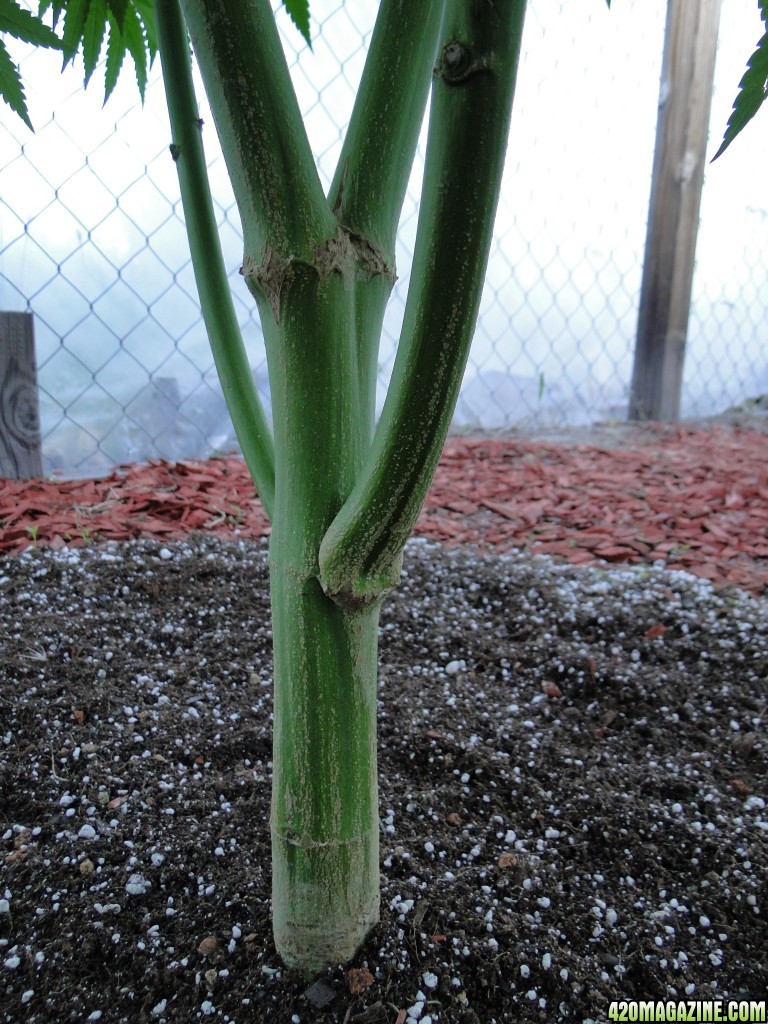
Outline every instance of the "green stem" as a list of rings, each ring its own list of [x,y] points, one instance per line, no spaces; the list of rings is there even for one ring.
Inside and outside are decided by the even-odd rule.
[[[274,629],[275,674],[273,794],[272,798],[273,924],[276,947],[285,963],[309,974],[351,959],[379,917],[378,815],[376,752],[376,683],[378,606],[355,613],[346,613],[324,595],[316,578],[299,578],[293,571],[272,564],[270,573]]]
[[[525,11],[525,0],[468,3],[464,0],[448,0],[433,90],[427,156],[413,270],[397,357],[384,409],[371,447],[356,485],[322,541],[319,562],[322,588],[345,608],[376,600],[399,580],[401,551],[421,511],[450,425],[476,323],[502,175]]]
[[[235,311],[222,254],[210,190],[201,135],[201,122],[193,86],[188,39],[177,0],[156,0],[158,39],[173,140],[172,151],[177,167],[190,250],[203,316],[222,388],[243,455],[267,515],[272,517],[275,483],[274,454],[271,432],[252,376]]]
[[[336,223],[322,190],[269,0],[181,0],[241,217],[246,257],[246,273],[262,266],[275,278],[275,264],[291,260],[312,260],[318,243],[336,236]]]
[[[445,0],[382,0],[347,133],[329,196],[333,212],[357,248],[362,272],[355,280],[359,375],[372,388],[368,400],[370,437],[373,433],[377,361],[384,311],[395,280],[395,245],[397,225],[408,183],[429,88],[442,13]],[[393,97],[407,97],[407,102],[393,101]]]
[[[389,266],[394,268],[396,229],[411,171],[429,89],[445,0],[382,0],[351,118],[329,196],[329,200],[340,222],[356,233],[363,236],[383,254]]]
[[[327,598],[319,585],[317,555],[321,539],[352,486],[371,441],[375,367],[358,356],[370,348],[360,340],[360,331],[380,327],[380,288],[371,287],[369,306],[356,286],[359,271],[352,246],[336,272],[324,274],[302,264],[296,266],[283,294],[279,324],[267,299],[260,299],[275,407],[275,446],[278,469],[270,558],[274,660],[274,730],[272,815],[273,919],[276,948],[285,962],[308,973],[350,959],[378,918],[378,822],[375,742],[377,607],[348,611]]]
[[[270,550],[274,668],[274,773],[272,807],[273,917],[277,950],[287,963],[308,971],[349,959],[378,917],[378,821],[375,750],[377,607],[346,611],[325,596],[317,580],[319,543],[355,483],[373,436],[377,341],[393,273],[369,240],[340,225],[322,193],[268,2],[261,0],[241,4],[223,0],[182,0],[242,216],[246,250],[243,274],[259,306],[267,353],[274,413],[275,495]]]

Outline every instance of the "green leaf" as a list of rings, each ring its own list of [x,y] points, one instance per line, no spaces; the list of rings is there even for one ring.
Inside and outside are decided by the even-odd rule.
[[[739,85],[739,92],[733,106],[733,111],[729,119],[722,143],[714,157],[713,162],[721,155],[747,124],[753,118],[768,96],[768,33],[765,33],[759,42],[756,50],[748,62],[748,68]],[[760,0],[761,17],[768,22],[768,0]]]
[[[30,12],[21,8],[15,0],[0,0],[0,32],[22,41],[46,48],[62,49],[62,41],[52,30]],[[4,42],[0,38],[0,96],[22,119],[29,128],[33,130],[27,109],[25,96],[18,67],[10,57]]]
[[[65,8],[64,0],[40,0],[38,8],[38,17],[41,17],[49,8],[52,9],[52,22],[54,29],[59,21],[58,20]]]
[[[107,46],[105,80],[105,104],[115,87],[124,61],[126,50],[119,27],[116,21],[110,15],[109,20],[109,36]]]
[[[23,89],[18,68],[10,57],[3,41],[0,38],[0,96],[22,119],[29,128],[33,129],[28,113]]]
[[[311,49],[312,47],[310,32],[309,7],[309,0],[283,0],[285,8],[291,19]]]
[[[144,31],[148,51],[151,64],[158,51],[158,43],[155,13],[154,0],[134,0],[134,4],[141,19]]]
[[[124,46],[131,55],[134,61],[137,84],[143,103],[147,81],[147,55],[145,37],[142,23],[136,10],[137,5],[133,4],[126,9],[122,35]]]
[[[128,6],[129,0],[109,0],[108,4],[110,12],[114,18],[118,26],[122,30],[126,11]]]
[[[107,5],[106,0],[92,0],[84,28],[82,44],[85,73],[85,86],[87,86],[98,62],[101,52],[103,40],[107,24]]]
[[[65,9],[63,43],[65,54],[64,67],[73,62],[81,43],[90,5],[90,0],[70,0]]]
[[[60,49],[62,45],[61,40],[53,31],[30,12],[19,7],[15,0],[0,0],[0,33],[6,33],[17,39],[42,47]],[[6,56],[11,60],[6,50]]]
[[[130,53],[135,65],[137,84],[143,102],[147,83],[148,68],[157,52],[157,35],[153,0],[39,0],[37,17],[20,7],[16,0],[0,0],[0,31],[36,45],[64,50],[64,67],[73,62],[77,55],[82,52],[85,73],[84,84],[88,85],[101,57],[105,37],[108,29],[105,90],[105,102],[114,90],[126,53]],[[0,96],[30,125],[19,73],[3,44],[0,60]],[[54,26],[63,13],[64,17],[63,37],[59,37],[38,18],[50,10]]]
[[[157,52],[157,37],[153,0],[69,0],[64,4],[59,0],[40,0],[41,11],[53,7],[54,18],[65,10],[63,45],[65,53],[65,66],[74,60],[78,53],[82,52],[85,71],[84,85],[87,86],[101,57],[105,36],[108,29],[105,89],[105,103],[113,91],[123,66],[126,53],[130,53],[134,62],[138,87],[143,102],[147,81],[148,67]],[[1,5],[12,0],[0,0]]]

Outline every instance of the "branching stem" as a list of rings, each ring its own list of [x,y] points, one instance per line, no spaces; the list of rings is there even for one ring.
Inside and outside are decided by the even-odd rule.
[[[224,263],[210,189],[201,135],[202,125],[193,86],[188,38],[177,0],[155,0],[161,63],[173,138],[171,153],[177,169],[193,267],[205,323],[222,389],[245,460],[267,515],[272,518],[275,484],[274,449],[271,434],[247,358]]]
[[[345,607],[356,601],[367,603],[396,583],[402,549],[416,522],[435,471],[455,408],[477,319],[503,169],[526,1],[447,0],[440,50],[434,77],[427,156],[413,268],[398,352],[384,409],[365,463],[349,497],[327,531],[320,548],[320,583],[326,593]]]

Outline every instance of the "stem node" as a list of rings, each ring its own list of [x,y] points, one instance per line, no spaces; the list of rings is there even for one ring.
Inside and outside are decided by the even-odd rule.
[[[346,575],[344,566],[332,568],[333,556],[330,548],[321,544],[320,561],[321,574],[318,578],[324,594],[344,611],[355,612],[380,604],[384,597],[399,585],[403,561],[402,549],[384,571],[367,572],[351,570]]]
[[[245,256],[241,272],[252,294],[257,298],[259,292],[264,295],[270,307],[276,323],[280,324],[281,302],[281,294],[286,284],[290,279],[292,260],[281,255],[271,248],[267,248],[262,261],[258,262],[251,256]]]
[[[457,41],[452,41],[443,48],[441,62],[435,70],[436,75],[448,85],[457,85],[462,84],[475,74],[490,70],[490,61],[486,58],[472,59],[472,54],[469,48]]]

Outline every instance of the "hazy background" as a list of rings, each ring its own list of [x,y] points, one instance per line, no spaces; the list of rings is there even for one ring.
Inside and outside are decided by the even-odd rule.
[[[183,225],[158,60],[143,109],[129,71],[105,108],[99,73],[84,94],[81,68],[59,75],[60,57],[15,44],[11,51],[22,63],[34,135],[5,106],[0,112],[0,309],[35,312],[45,467],[78,476],[151,455],[190,457],[232,447],[233,439],[199,313]],[[533,426],[582,423],[625,416],[642,269],[666,10],[663,0],[615,0],[609,12],[603,0],[530,0],[502,196],[481,315],[455,423],[459,426]],[[763,113],[706,173],[683,395],[683,416],[713,413],[768,390],[765,340],[768,113]],[[277,11],[302,109],[324,183],[332,178],[377,8],[375,0],[312,0],[314,53],[307,49],[281,9]],[[745,65],[762,32],[756,1],[723,0],[709,147],[710,157],[719,145]],[[201,87],[204,134],[225,253],[252,366],[268,401],[261,331],[238,270],[242,255],[239,222]],[[421,172],[418,161],[403,212],[397,261],[399,280],[390,305],[380,357],[380,407],[391,370],[409,277]]]

